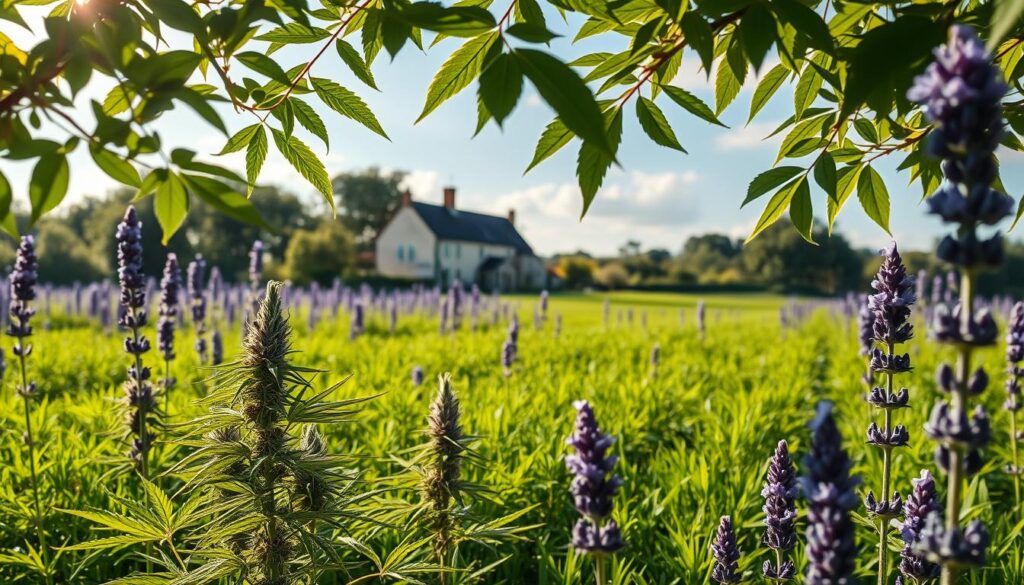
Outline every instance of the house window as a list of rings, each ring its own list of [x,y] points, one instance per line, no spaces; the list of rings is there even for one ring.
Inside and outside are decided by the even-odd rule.
[[[397,250],[397,258],[399,262],[404,262],[405,258],[404,251],[404,247],[400,245]]]
[[[461,258],[461,244],[456,244],[456,258],[459,259]]]
[[[413,245],[409,245],[408,248],[408,260],[410,263],[415,261],[415,249]]]

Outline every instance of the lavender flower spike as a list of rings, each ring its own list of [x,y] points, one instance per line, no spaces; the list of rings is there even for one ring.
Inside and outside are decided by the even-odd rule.
[[[807,560],[806,585],[854,585],[856,581],[854,575],[857,549],[851,511],[859,503],[855,489],[860,480],[850,475],[852,464],[842,445],[842,439],[833,417],[831,402],[823,401],[817,407],[817,416],[810,425],[812,433],[811,450],[804,460],[806,475],[800,478],[802,492],[809,502],[806,551]]]
[[[159,315],[157,326],[157,346],[164,360],[164,376],[161,382],[164,393],[164,410],[166,414],[169,403],[169,393],[175,382],[174,378],[170,374],[170,364],[175,357],[174,348],[175,330],[177,322],[180,284],[180,271],[175,253],[168,253],[161,280]]]
[[[715,563],[712,570],[712,579],[724,585],[738,584],[741,576],[737,574],[738,568],[738,561],[741,555],[737,547],[730,516],[723,516],[720,520],[715,539],[710,546]]]
[[[899,569],[908,582],[925,583],[939,576],[939,566],[930,562],[916,550],[928,516],[941,511],[941,505],[938,499],[934,477],[926,470],[922,470],[920,477],[912,480],[913,488],[904,505],[904,519],[900,526],[900,536],[904,543]]]
[[[1023,406],[1021,398],[1021,380],[1024,376],[1024,369],[1020,364],[1024,359],[1024,302],[1017,302],[1012,309],[1006,338],[1007,348],[1006,354],[1007,364],[1007,377],[1005,385],[1007,397],[1004,403],[1004,409],[1009,413],[1010,423],[1010,442],[1011,462],[1005,466],[1006,473],[1013,478],[1016,509],[1021,509],[1021,478],[1024,472],[1019,456],[1019,442],[1021,438],[1018,432],[1017,414]]]
[[[577,411],[574,433],[566,440],[574,449],[574,453],[566,456],[566,466],[574,476],[570,490],[573,496],[575,508],[581,517],[573,529],[572,546],[582,553],[615,553],[624,546],[618,526],[609,518],[613,508],[613,499],[622,483],[622,479],[612,471],[618,460],[618,456],[607,456],[607,451],[614,442],[614,438],[601,432],[592,408],[587,401],[578,401],[573,404]]]
[[[205,262],[201,255],[197,255],[193,261],[189,263],[187,270],[187,290],[190,301],[191,314],[196,336],[195,347],[201,363],[206,363],[207,357],[207,346],[205,337],[206,331],[206,299],[204,285]]]
[[[776,581],[791,581],[795,576],[795,566],[793,561],[785,559],[785,554],[794,548],[796,541],[796,525],[797,513],[795,501],[798,494],[797,480],[794,465],[790,457],[787,442],[780,440],[770,461],[766,481],[761,494],[765,501],[763,508],[766,528],[762,543],[775,552],[775,564],[768,560],[763,563],[762,570],[765,578]]]

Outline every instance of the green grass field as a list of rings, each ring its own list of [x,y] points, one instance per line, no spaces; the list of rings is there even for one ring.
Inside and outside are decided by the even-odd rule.
[[[356,490],[386,488],[413,446],[422,443],[426,414],[440,373],[451,372],[462,407],[464,430],[480,437],[474,446],[481,462],[467,467],[467,478],[489,489],[469,504],[481,520],[525,511],[514,521],[528,530],[489,547],[470,542],[459,548],[459,565],[470,570],[453,575],[449,582],[568,584],[593,582],[591,566],[567,547],[575,518],[564,461],[574,416],[572,401],[584,398],[592,402],[603,429],[618,438],[612,451],[622,457],[618,469],[625,481],[614,512],[629,546],[613,560],[613,583],[710,584],[709,544],[720,516],[733,516],[748,582],[761,582],[762,488],[767,460],[779,439],[788,439],[799,467],[817,400],[834,400],[847,448],[863,478],[862,492],[880,487],[881,456],[865,445],[865,429],[874,415],[862,399],[864,360],[859,354],[853,322],[821,310],[797,326],[781,329],[777,312],[789,299],[767,295],[707,296],[707,335],[702,342],[694,323],[698,295],[623,293],[552,296],[549,320],[541,331],[532,324],[536,297],[510,297],[522,320],[518,359],[510,378],[503,375],[499,357],[507,325],[492,326],[486,314],[478,331],[441,336],[435,320],[403,315],[394,334],[388,332],[383,314],[370,314],[365,335],[348,340],[348,317],[325,318],[310,332],[303,311],[293,315],[295,362],[329,371],[314,383],[319,389],[350,375],[337,397],[373,396],[353,419],[322,427],[332,452],[351,455],[350,465],[361,473]],[[118,399],[128,360],[121,347],[121,334],[55,315],[48,330],[40,314],[29,365],[42,395],[32,414],[47,529],[58,583],[101,583],[145,568],[131,545],[117,553],[59,552],[60,547],[111,535],[62,510],[121,510],[116,498],[142,499],[138,480],[127,468]],[[1001,409],[1002,348],[980,353],[993,380],[983,399],[993,417],[993,440],[983,472],[973,478],[965,497],[964,515],[983,518],[993,537],[988,565],[961,580],[972,584],[1024,584],[1024,537],[1011,483],[1001,470],[1007,459],[1007,417]],[[438,574],[413,568],[429,558],[429,546],[402,547],[417,531],[402,521],[403,503],[420,497],[408,488],[385,489],[361,506],[389,511],[386,523],[350,522],[334,534],[351,573],[329,572],[321,583],[396,582],[396,574],[436,583]],[[13,364],[10,353],[0,406],[0,541],[1,583],[43,583],[27,550],[34,542],[22,405],[13,388]],[[908,345],[916,370],[901,381],[911,390],[911,407],[895,414],[911,431],[910,447],[896,452],[893,486],[905,495],[922,467],[932,468],[932,447],[920,429],[938,393],[932,372],[947,355],[920,332]],[[205,393],[211,371],[198,368],[189,331],[179,335],[174,373],[180,381],[170,397],[168,428],[158,430],[153,467],[169,470],[186,450],[175,446],[176,425],[204,412],[194,401]],[[874,582],[877,536],[867,518],[858,515],[861,583]],[[224,331],[227,361],[238,351],[239,331]],[[391,555],[392,577],[371,577],[380,570],[371,559]],[[416,389],[409,379],[415,365],[423,366],[429,382]],[[661,345],[661,362],[654,376],[648,357],[655,342]],[[182,479],[170,473],[157,481],[171,493]],[[365,543],[365,549],[341,545],[348,534]],[[889,565],[896,564],[900,541],[893,537]],[[610,325],[603,324],[603,300],[610,300]],[[564,317],[560,336],[553,334],[556,313]],[[197,542],[176,543],[186,553]],[[494,563],[494,567],[474,578],[473,572]],[[156,367],[156,352],[149,352],[147,362]],[[800,546],[794,556],[803,565]]]

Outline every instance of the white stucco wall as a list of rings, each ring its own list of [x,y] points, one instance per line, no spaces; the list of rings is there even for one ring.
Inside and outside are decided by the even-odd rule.
[[[433,278],[435,273],[434,252],[436,238],[419,215],[410,206],[400,209],[379,235],[376,242],[376,262],[378,272],[383,276],[399,278],[428,279]]]
[[[480,264],[489,256],[502,257],[514,256],[515,251],[513,247],[449,240],[440,240],[438,247],[438,259],[441,270],[448,270],[449,282],[456,279],[466,282],[474,282],[477,277],[477,270]]]

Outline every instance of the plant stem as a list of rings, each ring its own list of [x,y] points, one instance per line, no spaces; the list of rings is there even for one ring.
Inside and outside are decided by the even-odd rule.
[[[879,536],[878,559],[879,565],[878,584],[883,585],[887,584],[887,554],[888,518],[884,516],[879,519]],[[882,488],[881,496],[884,502],[888,502],[890,493],[892,458],[892,448],[886,444],[883,448],[883,465]],[[890,371],[886,373],[887,383],[885,400],[888,405],[894,390],[894,373]],[[884,408],[884,433],[886,437],[890,436],[892,429],[892,411],[888,408]],[[891,341],[887,346],[888,355],[891,364],[894,354],[894,345]]]
[[[606,585],[604,558],[600,553],[595,556],[595,571],[596,581],[597,585]]]
[[[959,530],[960,505],[963,477],[964,453],[960,444],[952,444],[948,447],[950,451],[947,496],[947,505],[945,518],[946,530]],[[958,349],[957,378],[951,401],[953,420],[960,420],[964,415],[966,408],[966,397],[971,358],[971,347],[963,343]],[[967,339],[973,320],[973,272],[966,268],[961,277],[961,334]],[[958,572],[952,563],[943,563],[941,577],[941,585],[954,585]]]
[[[1017,441],[1017,424],[1016,411],[1012,411],[1010,419],[1011,439],[1010,443],[1012,464],[1014,473],[1014,482],[1015,506],[1020,516],[1024,517],[1024,510],[1021,509],[1021,491],[1019,455]]]
[[[26,440],[27,444],[35,513],[34,522],[42,561],[47,570],[46,583],[53,583],[49,574],[48,555],[42,512],[39,496],[39,485],[35,459],[35,452],[34,445],[35,439],[33,435],[31,419],[31,406],[30,399],[27,393],[28,386],[27,373],[27,367],[24,353],[25,345],[22,337],[18,337],[19,355],[19,364],[26,430]]]

